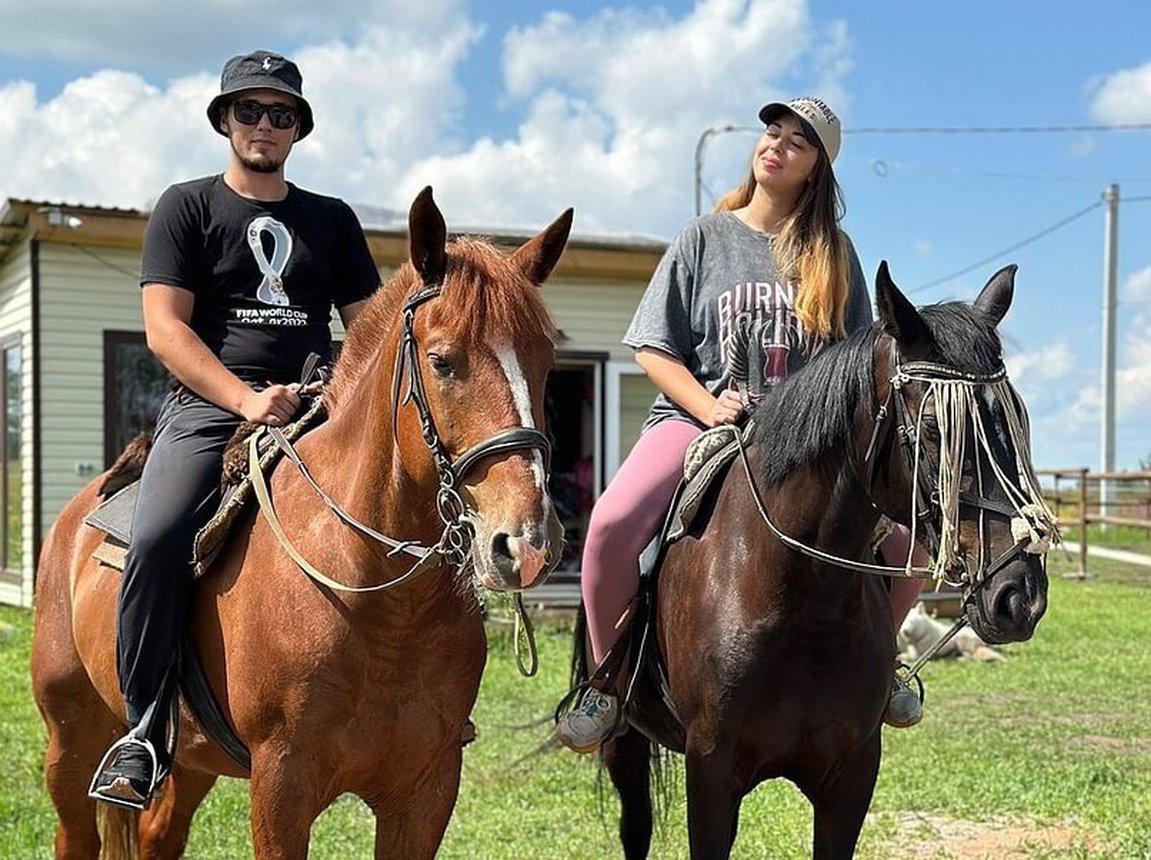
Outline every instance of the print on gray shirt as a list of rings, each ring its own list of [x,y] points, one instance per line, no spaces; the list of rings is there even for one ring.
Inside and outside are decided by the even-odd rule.
[[[679,359],[714,396],[730,384],[729,351],[737,327],[747,326],[758,338],[765,386],[801,368],[823,343],[805,329],[793,310],[797,284],[781,280],[772,261],[770,236],[751,228],[729,211],[704,215],[688,224],[667,249],[639,303],[623,342],[633,348],[654,347]],[[872,323],[871,303],[857,256],[848,241],[851,268],[845,325],[848,333]],[[655,400],[644,429],[668,417],[700,423],[661,393]]]

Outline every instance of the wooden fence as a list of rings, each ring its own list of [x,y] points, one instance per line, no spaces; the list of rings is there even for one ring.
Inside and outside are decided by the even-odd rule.
[[[1086,577],[1089,539],[1088,525],[1117,526],[1151,530],[1151,471],[1119,472],[1092,472],[1086,468],[1036,470],[1048,502],[1064,525],[1078,528],[1079,574]]]

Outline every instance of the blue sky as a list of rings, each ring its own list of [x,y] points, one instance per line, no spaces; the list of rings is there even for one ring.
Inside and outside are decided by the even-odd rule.
[[[1003,327],[1012,376],[1031,408],[1037,466],[1098,466],[1104,215],[1098,206],[1044,237],[929,288],[924,287],[991,257],[1096,204],[1109,182],[1120,184],[1118,347],[1118,467],[1135,468],[1151,456],[1151,202],[1151,163],[1151,130],[992,134],[862,133],[863,128],[1071,126],[1151,122],[1151,3],[1124,0],[1071,12],[1038,0],[952,4],[832,3],[821,0],[704,0],[700,2],[501,2],[358,0],[280,0],[274,14],[261,5],[209,0],[182,8],[140,0],[42,0],[5,11],[0,47],[0,195],[144,208],[169,182],[222,169],[225,151],[202,117],[225,57],[260,46],[300,60],[318,129],[291,157],[290,179],[355,202],[404,210],[419,187],[432,183],[451,225],[539,227],[567,205],[576,207],[576,231],[644,233],[668,238],[694,214],[694,148],[705,128],[752,125],[762,102],[801,93],[817,93],[839,110],[847,134],[836,168],[849,208],[844,223],[869,274],[886,258],[896,279],[918,303],[972,297],[1001,264],[1018,263],[1016,302]],[[743,174],[755,133],[733,130],[710,137],[700,184],[705,207]]]

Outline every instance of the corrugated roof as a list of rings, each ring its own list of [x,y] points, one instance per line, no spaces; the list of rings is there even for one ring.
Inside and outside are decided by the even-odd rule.
[[[59,209],[81,217],[86,214],[133,218],[146,218],[149,212],[142,209],[104,206],[92,204],[17,198],[0,199],[0,227],[18,228],[14,230],[0,230],[0,260],[2,260],[28,221],[28,212],[49,209]],[[577,231],[572,233],[569,243],[577,246],[661,252],[667,247],[667,240],[653,235],[626,231]],[[402,235],[407,231],[409,213],[391,208],[354,202],[351,206],[366,231]],[[540,226],[512,224],[464,224],[452,223],[451,228],[452,234],[482,236],[494,240],[523,241],[539,233]]]

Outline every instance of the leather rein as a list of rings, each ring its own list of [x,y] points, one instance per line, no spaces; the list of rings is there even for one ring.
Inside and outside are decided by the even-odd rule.
[[[985,387],[1006,383],[1006,369],[1002,365],[988,375],[966,374],[948,366],[927,361],[901,362],[894,348],[890,354],[891,372],[887,395],[874,414],[869,442],[863,460],[863,482],[870,496],[881,456],[889,456],[893,438],[898,439],[904,462],[912,477],[913,511],[912,539],[920,528],[933,555],[938,556],[942,537],[934,524],[944,516],[940,495],[940,467],[919,442],[922,438],[922,404],[916,419],[907,404],[907,384],[913,382]],[[942,569],[912,567],[909,559],[905,566],[877,565],[839,556],[808,545],[784,533],[770,518],[745,451],[744,434],[736,432],[742,466],[760,516],[779,540],[796,551],[829,565],[856,572],[896,577],[937,579],[964,590],[964,598],[1017,556],[1036,551],[1026,535],[1018,536],[1015,521],[1021,519],[1030,529],[1029,536],[1044,535],[1053,524],[1043,513],[1027,510],[1031,505],[1012,506],[985,497],[983,469],[978,455],[974,458],[979,495],[966,492],[958,492],[958,504],[979,509],[980,563],[973,573],[966,566],[957,580],[948,579]],[[985,515],[988,511],[1011,519],[1016,541],[989,564],[983,565],[982,550],[986,535]],[[1018,397],[1007,385],[1017,408],[1023,407]],[[1023,452],[1016,450],[1017,459]]]
[[[443,528],[439,540],[429,548],[413,541],[394,539],[378,532],[350,515],[318,485],[293,446],[280,429],[261,425],[249,439],[249,472],[262,512],[287,552],[304,572],[325,586],[341,592],[363,593],[387,590],[409,582],[428,570],[447,565],[461,569],[467,562],[474,535],[465,504],[458,491],[464,477],[481,459],[524,449],[539,449],[543,455],[545,476],[550,469],[551,442],[543,433],[531,427],[515,426],[501,430],[467,450],[453,461],[442,442],[429,406],[418,363],[418,344],[413,331],[414,313],[424,303],[441,295],[442,283],[423,286],[408,298],[403,308],[401,341],[397,350],[392,387],[392,416],[393,438],[397,439],[398,411],[401,406],[413,403],[420,419],[422,435],[436,468],[439,484],[436,495],[436,506]],[[405,573],[391,580],[368,586],[353,587],[336,582],[311,565],[290,542],[276,515],[257,456],[259,437],[266,432],[294,464],[319,497],[341,522],[363,535],[390,548],[389,557],[403,552],[418,558],[417,562]],[[401,401],[405,369],[408,388]],[[522,601],[516,593],[517,614],[522,610]]]

